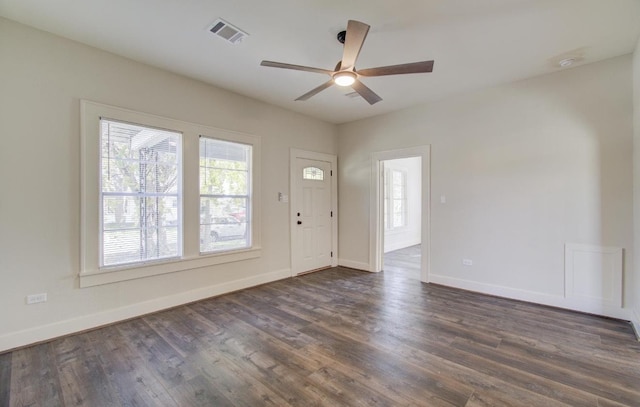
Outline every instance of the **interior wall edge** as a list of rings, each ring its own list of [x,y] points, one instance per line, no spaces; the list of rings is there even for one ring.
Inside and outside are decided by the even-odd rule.
[[[640,313],[637,309],[632,312],[632,317],[631,324],[637,340],[640,342]]]

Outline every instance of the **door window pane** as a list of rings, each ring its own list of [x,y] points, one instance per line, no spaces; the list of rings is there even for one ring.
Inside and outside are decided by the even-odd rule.
[[[321,181],[324,180],[324,172],[322,169],[315,167],[307,167],[303,169],[303,179],[308,180],[317,180]]]

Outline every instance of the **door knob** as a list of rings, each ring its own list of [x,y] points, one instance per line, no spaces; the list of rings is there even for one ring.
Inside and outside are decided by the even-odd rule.
[[[297,223],[299,225],[303,224],[302,223],[302,222],[298,220]]]

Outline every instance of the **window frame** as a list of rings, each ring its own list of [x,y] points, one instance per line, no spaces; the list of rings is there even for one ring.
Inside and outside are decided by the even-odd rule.
[[[104,196],[133,196],[140,198],[147,198],[152,197],[156,193],[140,193],[133,195],[131,193],[117,192],[105,192],[103,187],[104,181],[102,174],[99,174],[99,191],[100,197],[98,201],[99,209],[99,268],[104,269],[116,267],[125,267],[129,265],[137,266],[152,263],[176,260],[181,258],[183,251],[182,238],[183,234],[182,229],[182,209],[183,193],[182,182],[184,178],[182,174],[183,168],[183,156],[182,152],[183,144],[183,134],[172,130],[144,125],[125,122],[102,116],[99,122],[106,121],[110,122],[136,126],[154,130],[169,131],[179,136],[179,144],[176,150],[176,164],[178,175],[176,192],[177,204],[177,230],[178,238],[176,255],[105,265],[104,263],[105,251],[104,202]],[[99,160],[99,165],[102,166],[104,157],[100,153]],[[99,134],[100,140],[102,146],[102,134]]]
[[[260,196],[261,140],[259,136],[225,130],[84,100],[80,100],[81,132],[81,186],[80,287],[86,287],[187,270],[261,257],[260,208]],[[104,267],[100,267],[100,185],[100,122],[101,118],[178,132],[182,134],[182,236],[182,255],[177,258],[162,259]],[[250,247],[236,250],[200,253],[199,225],[200,221],[199,204],[199,139],[201,135],[208,137],[252,146],[251,179],[252,177],[251,224]]]
[[[246,208],[245,228],[248,228],[250,233],[252,230],[252,224],[251,220],[253,217],[252,211],[253,191],[253,146],[250,144],[237,142],[210,136],[200,135],[199,140],[199,163],[201,158],[201,153],[200,149],[202,140],[220,141],[249,147],[248,152],[248,175],[246,195],[236,196],[238,195],[210,194],[203,194],[199,188],[199,212],[202,208],[202,201],[203,197],[208,198],[238,198],[243,197],[247,200],[248,204]],[[245,241],[247,239],[248,247],[202,251],[202,244],[200,244],[200,255],[217,254],[250,248],[252,243],[251,238],[251,233],[247,236],[245,231]],[[199,178],[201,174],[200,169],[202,168],[199,164]],[[199,179],[199,186],[201,185],[201,179]],[[203,237],[199,234],[200,240]],[[217,217],[222,218],[222,216]]]

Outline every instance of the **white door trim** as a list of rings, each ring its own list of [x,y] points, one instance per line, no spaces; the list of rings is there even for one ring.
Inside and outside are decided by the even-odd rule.
[[[331,177],[331,205],[333,213],[331,220],[331,248],[333,255],[331,259],[331,267],[337,267],[338,263],[338,199],[337,176],[337,156],[335,155],[291,148],[290,153],[290,180],[289,187],[291,198],[289,207],[290,211],[290,260],[291,276],[295,276],[299,273],[295,266],[293,253],[294,249],[293,240],[297,219],[295,210],[291,204],[293,200],[293,195],[296,191],[294,183],[296,178],[296,170],[295,161],[298,158],[329,162],[332,174]]]
[[[381,162],[387,160],[415,157],[422,157],[422,180],[421,203],[422,208],[421,229],[421,281],[428,283],[430,274],[430,145],[424,145],[410,148],[377,152],[372,153],[370,200],[370,256],[369,263],[371,272],[378,272],[382,270],[383,243],[383,221],[381,223],[383,207],[382,201],[383,197],[383,190],[381,168]]]

